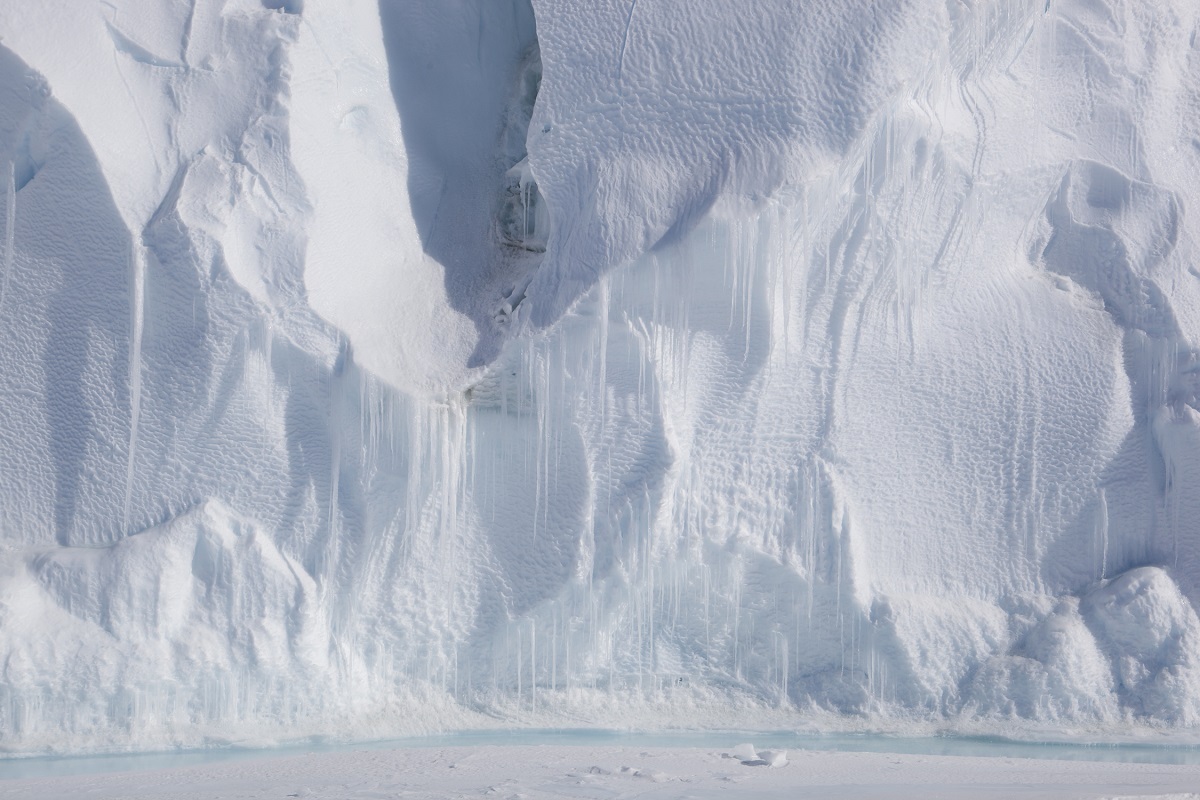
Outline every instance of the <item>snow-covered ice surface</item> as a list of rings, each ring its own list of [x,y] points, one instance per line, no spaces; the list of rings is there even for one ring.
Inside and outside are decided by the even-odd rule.
[[[342,0],[0,1],[0,669],[0,747],[10,752],[130,750],[522,725],[992,731],[1060,736],[1186,736],[1200,721],[1200,176],[1200,8],[1191,0],[903,0],[762,0],[753,4],[670,0]]]
[[[606,800],[666,798],[894,798],[971,800],[975,798],[1085,798],[1195,800],[1200,769],[1195,766],[816,751],[796,751],[781,760],[745,759],[738,753],[752,746],[705,748],[537,746],[492,745],[476,747],[439,747],[296,754],[180,768],[0,781],[0,798],[119,798],[123,800],[290,797],[337,800],[363,800],[378,798],[458,798],[476,796],[507,798],[602,798]]]

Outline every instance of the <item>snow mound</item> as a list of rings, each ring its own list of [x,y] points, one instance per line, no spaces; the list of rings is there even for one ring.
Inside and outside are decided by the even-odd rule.
[[[2,600],[5,676],[2,728],[31,741],[53,746],[65,733],[82,741],[104,742],[113,725],[131,740],[144,743],[170,741],[179,728],[195,726],[216,734],[227,721],[263,716],[288,717],[287,694],[328,668],[327,622],[319,612],[316,583],[298,563],[279,552],[272,539],[213,500],[168,522],[106,547],[66,547],[46,550],[19,564],[7,563]],[[259,689],[249,694],[228,693],[234,674],[252,682]]]

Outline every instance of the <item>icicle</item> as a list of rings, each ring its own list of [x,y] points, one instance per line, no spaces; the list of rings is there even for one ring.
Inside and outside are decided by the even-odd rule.
[[[338,525],[341,446],[340,424],[341,418],[341,376],[336,366],[330,377],[330,413],[331,421],[329,432],[331,446],[330,459],[328,524],[329,528],[327,556],[327,564],[331,572],[336,571],[338,539]],[[347,357],[344,350],[339,359]]]
[[[516,651],[516,687],[517,693],[516,702],[518,711],[522,706],[523,667],[521,632],[519,625],[515,626],[510,625],[509,630],[516,626],[517,644]],[[511,644],[507,649],[512,652]]]
[[[738,574],[734,576],[733,597],[732,611],[733,617],[734,673],[736,678],[742,679],[740,626],[741,618],[741,581],[742,577],[738,569]]]
[[[551,382],[550,357],[545,347],[539,356],[539,364],[541,365],[539,394],[537,399],[538,407],[538,425],[539,469],[542,473],[542,480],[545,490],[542,500],[543,528],[549,528],[549,509],[551,492],[550,485],[550,458],[551,450],[548,444],[548,429],[551,403],[553,399],[550,388]],[[535,504],[535,516],[538,508]]]
[[[607,358],[609,338],[610,292],[609,281],[606,276],[600,280],[600,306],[599,310],[600,336],[599,366],[596,396],[601,404],[601,438],[607,433],[607,416],[608,412],[607,393]]]
[[[5,243],[3,261],[3,276],[0,280],[0,310],[2,312],[7,293],[14,260],[15,244],[16,202],[16,190],[15,161],[10,161],[6,199],[6,214]]]
[[[1105,490],[1101,488],[1098,493],[1095,526],[1095,536],[1099,544],[1100,554],[1099,577],[1103,581],[1107,576],[1109,523],[1107,502]]]
[[[123,513],[123,534],[130,534],[132,497],[140,411],[141,391],[141,353],[144,324],[145,256],[142,244],[135,242],[131,244],[131,274],[132,282],[131,305],[131,330],[129,374],[130,428],[127,455],[126,482]]]
[[[778,639],[778,649],[779,691],[779,707],[786,707],[789,703],[789,643],[786,635],[780,632],[775,632]]]

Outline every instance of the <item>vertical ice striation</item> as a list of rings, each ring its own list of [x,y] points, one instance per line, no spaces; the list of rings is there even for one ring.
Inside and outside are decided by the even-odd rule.
[[[14,255],[14,244],[16,220],[16,164],[14,159],[10,164],[7,187],[6,204],[5,243],[3,261],[3,276],[0,280],[0,312],[3,308],[4,300],[7,295]]]
[[[14,751],[157,747],[330,735],[360,737],[489,724],[794,725],[929,727],[1192,725],[1200,721],[1200,366],[1200,230],[1190,209],[1200,178],[1198,11],[1181,2],[804,2],[615,4],[450,0],[434,10],[396,0],[329,3],[115,1],[83,14],[56,2],[0,15],[0,163],[8,163],[0,322],[0,746]]]
[[[138,425],[140,414],[142,370],[141,350],[145,323],[145,255],[138,243],[132,243],[130,260],[131,282],[130,313],[130,346],[128,387],[129,395],[129,437],[127,445],[127,456],[125,490],[122,524],[122,529],[129,531],[131,519],[130,515],[135,477],[134,473],[137,448]]]

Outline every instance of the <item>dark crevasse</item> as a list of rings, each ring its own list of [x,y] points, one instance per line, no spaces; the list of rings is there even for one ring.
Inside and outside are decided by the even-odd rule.
[[[533,252],[544,252],[549,232],[549,215],[530,166],[526,144],[529,126],[541,81],[542,72],[540,49],[535,44],[522,59],[504,123],[500,151],[502,162],[510,165],[505,174],[497,217],[497,236],[506,244]]]

